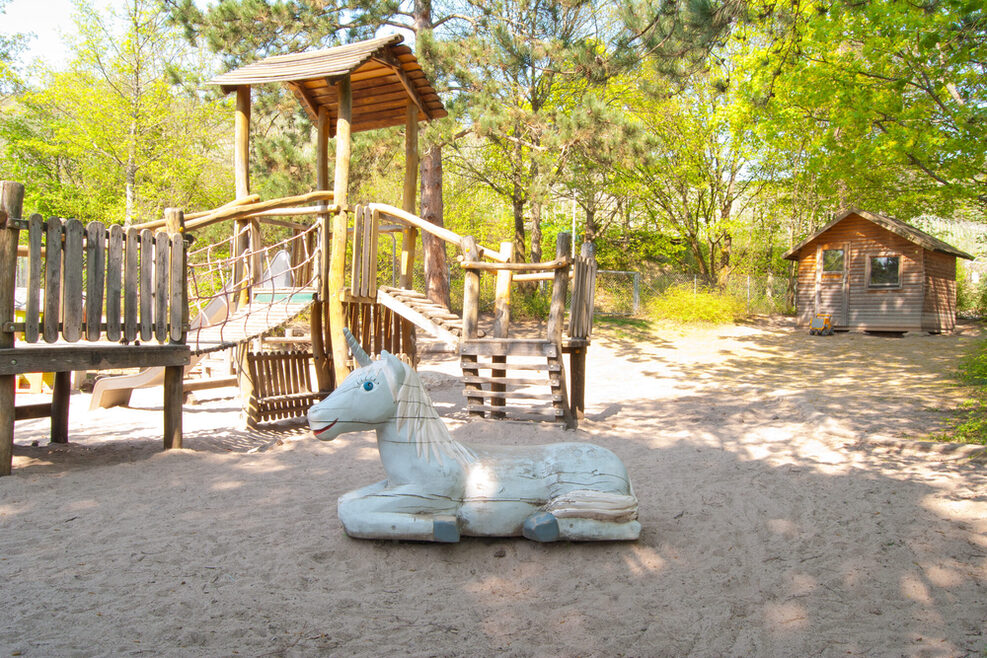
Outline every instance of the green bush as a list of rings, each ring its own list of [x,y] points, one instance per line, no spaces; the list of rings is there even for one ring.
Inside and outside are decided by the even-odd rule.
[[[692,284],[679,284],[669,288],[649,304],[649,315],[654,318],[684,323],[696,323],[723,324],[735,322],[746,315],[744,301],[719,291],[702,288],[694,289]]]
[[[551,304],[550,286],[546,286],[546,290],[539,290],[535,288],[528,290],[515,288],[511,301],[511,316],[519,320],[547,320]]]

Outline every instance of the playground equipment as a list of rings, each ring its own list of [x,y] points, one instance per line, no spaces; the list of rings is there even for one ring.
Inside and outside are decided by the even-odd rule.
[[[834,331],[832,321],[832,314],[816,313],[811,322],[809,330],[810,335],[819,335],[824,336],[829,335],[833,335]]]
[[[181,234],[182,212],[169,211],[165,233],[91,222],[85,226],[77,220],[44,219],[35,213],[27,221],[20,219],[24,185],[5,181],[0,184],[0,475],[10,474],[15,421],[50,416],[52,442],[61,443],[68,441],[68,422],[71,371],[156,366],[164,367],[164,448],[182,447],[182,369],[189,361],[189,349],[185,344],[188,313],[185,276],[186,244]],[[55,372],[52,402],[15,407],[15,379],[20,373]],[[14,282],[19,236],[27,230],[28,282],[24,321],[14,321]],[[13,345],[16,333],[23,333],[23,345]]]
[[[78,341],[82,305],[90,316],[103,310],[106,320],[86,324],[85,341],[96,341],[105,325],[106,341],[83,348],[70,345],[56,354],[51,348],[13,347],[13,331],[39,326],[38,298],[24,323],[14,322],[12,290],[20,219],[20,205],[7,211],[12,220],[0,229],[7,260],[0,262],[4,303],[0,305],[0,356],[9,357],[0,367],[0,377],[28,372],[56,372],[53,438],[65,440],[69,371],[146,367],[145,372],[97,382],[96,406],[125,403],[134,388],[163,382],[166,390],[166,446],[179,445],[183,369],[205,353],[234,349],[237,381],[247,424],[300,415],[345,379],[351,362],[342,331],[348,327],[369,354],[390,353],[413,365],[417,361],[416,326],[451,346],[461,347],[472,414],[506,415],[509,394],[524,398],[530,391],[516,390],[509,372],[525,368],[540,371],[555,417],[573,426],[582,407],[583,366],[592,315],[592,251],[542,264],[512,264],[510,251],[490,249],[415,215],[418,163],[418,124],[447,114],[401,35],[391,35],[321,51],[268,58],[222,75],[211,82],[236,95],[234,147],[235,200],[216,209],[184,215],[179,211],[130,228],[104,227],[85,240],[87,259],[83,265],[75,222],[65,222],[66,261],[55,266],[57,232],[48,235],[48,285],[64,274],[66,287],[45,292],[44,339],[54,342],[62,318],[64,342]],[[317,126],[315,192],[265,201],[249,191],[249,144],[252,85],[286,84]],[[402,208],[376,203],[349,205],[348,188],[352,132],[403,125],[406,142]],[[418,233],[426,232],[460,249],[467,271],[464,321],[412,289]],[[508,337],[510,289],[512,281],[541,276],[552,279],[561,296],[553,299],[549,330],[540,347]],[[485,342],[477,327],[479,272],[496,270],[505,287],[498,294],[499,318],[494,342]],[[307,314],[312,348],[269,351],[256,340]],[[377,255],[380,235],[401,235],[398,286],[378,288]],[[136,296],[124,285],[124,328],[120,330],[119,286],[106,294],[78,289],[80,272],[112,286],[119,268]],[[182,237],[223,222],[232,226],[230,240],[186,251]],[[178,259],[158,261],[166,240],[182,247],[181,279],[167,268]],[[565,289],[571,272],[574,284],[569,336],[563,336]],[[8,464],[13,430],[0,430],[0,461]],[[329,137],[335,137],[334,179],[329,188]],[[572,378],[567,393],[562,353],[570,353]],[[0,415],[14,406],[12,394],[0,394]],[[529,352],[542,361],[527,366],[514,359]],[[481,377],[487,355],[498,368]],[[183,311],[181,323],[165,313]],[[151,335],[168,344],[150,345]],[[63,226],[57,219],[40,226]],[[40,276],[30,284],[40,291]]]
[[[235,173],[237,199],[221,209],[188,219],[187,230],[226,220],[236,224],[228,257],[219,258],[190,253],[191,284],[218,278],[233,283],[230,316],[213,325],[190,331],[189,344],[194,354],[236,346],[240,388],[248,423],[261,422],[269,409],[302,411],[305,399],[332,391],[348,374],[350,361],[342,331],[348,327],[370,354],[390,352],[413,364],[417,361],[416,326],[446,343],[486,354],[490,349],[476,330],[476,295],[466,322],[411,288],[418,232],[426,232],[461,249],[466,263],[480,268],[499,263],[512,273],[511,254],[476,245],[469,239],[415,216],[418,162],[417,149],[418,124],[447,114],[413,55],[397,34],[312,53],[270,57],[213,79],[226,93],[236,92]],[[317,125],[317,192],[292,198],[260,202],[250,192],[248,166],[251,86],[272,83],[286,84]],[[553,306],[552,325],[539,354],[549,361],[538,369],[550,373],[555,417],[572,426],[582,407],[583,367],[591,322],[592,288],[594,268],[576,266],[574,311],[569,339],[562,339],[565,291],[572,263],[568,256],[546,265],[529,264],[522,267],[531,277],[548,267],[562,296]],[[402,209],[378,203],[349,206],[348,193],[351,133],[390,126],[404,126],[406,142]],[[270,248],[262,244],[261,224],[291,229],[292,235],[279,246],[291,252],[293,288],[266,290],[259,272]],[[308,310],[312,345],[310,352],[278,355],[256,351],[249,342]],[[377,250],[380,234],[401,234],[399,286],[379,289],[377,279]],[[494,416],[505,414],[506,369],[491,372]],[[564,386],[563,351],[572,354],[574,400],[570,404]],[[506,277],[499,345],[508,337],[510,275]],[[329,192],[328,137],[336,136],[333,189]],[[309,357],[315,374],[314,385],[300,375]],[[492,355],[498,360],[525,349],[513,348]],[[483,390],[484,382],[469,382],[473,394]],[[483,411],[474,394],[472,414]],[[576,262],[589,264],[593,254],[589,252]],[[191,297],[202,301],[203,293],[197,286]],[[316,219],[309,226],[298,219],[307,215]],[[347,240],[351,234],[350,264],[347,268]]]
[[[338,515],[347,534],[353,537],[455,542],[462,536],[522,536],[541,543],[562,540],[634,540],[638,538],[637,504],[624,463],[608,449],[586,443],[562,443],[526,448],[469,447],[452,439],[413,369],[385,351],[377,362],[371,360],[354,339],[349,342],[360,366],[330,396],[310,409],[308,419],[312,431],[322,440],[331,440],[345,432],[374,429],[378,438],[378,449],[387,479],[343,495],[338,500]]]

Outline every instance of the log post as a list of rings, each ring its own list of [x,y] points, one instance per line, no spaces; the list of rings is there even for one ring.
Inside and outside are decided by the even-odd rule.
[[[553,405],[565,424],[566,428],[575,429],[577,421],[572,411],[567,391],[566,375],[562,353],[562,338],[564,321],[566,293],[571,266],[555,269],[554,276],[548,323],[548,338],[556,347],[556,356],[548,359],[549,365],[558,365],[558,377],[559,383],[557,388],[553,387],[553,394],[561,396],[559,401],[553,401]],[[571,233],[561,233],[557,236],[556,251],[556,260],[564,260],[568,258],[571,244]]]
[[[60,444],[68,443],[69,412],[71,389],[71,371],[59,371],[54,373],[54,378],[52,394],[51,414],[50,419],[51,423],[50,442]]]
[[[163,449],[182,449],[183,427],[183,414],[184,392],[183,388],[184,366],[165,366],[163,389]],[[177,332],[173,326],[170,331],[173,342],[177,335],[184,341],[185,328],[189,323],[187,298],[185,292],[187,288],[187,281],[184,274],[181,278],[173,277],[171,283],[172,289],[171,304],[179,303],[183,305],[179,321],[183,325]],[[169,234],[185,234],[184,212],[176,208],[165,208],[165,228]],[[184,251],[176,253],[173,245],[172,258],[183,258]],[[180,271],[187,272],[187,267],[181,267]],[[173,311],[172,319],[178,319]],[[173,267],[173,271],[179,267]]]
[[[461,351],[468,341],[476,339],[478,335],[478,328],[480,271],[468,268],[464,273],[463,322],[461,345]],[[478,358],[476,354],[461,354],[461,366],[465,377],[479,377]],[[465,261],[474,261],[479,260],[479,251],[473,236],[464,236],[461,243],[461,247]],[[464,385],[468,405],[474,403],[483,404],[483,397],[479,393],[482,389],[482,384],[469,382]],[[483,417],[483,409],[469,411],[470,416]]]
[[[330,248],[330,213],[321,211],[317,217],[320,227],[320,270],[318,274],[318,300],[313,304],[310,314],[310,333],[312,338],[313,358],[318,390],[324,393],[332,389],[329,361],[326,350],[325,341],[324,307],[329,296],[327,286]],[[317,124],[316,190],[329,190],[328,171],[328,145],[330,125],[328,108],[320,105]]]
[[[495,338],[507,338],[509,333],[511,285],[513,272],[509,270],[498,270],[496,284],[495,313],[493,327],[493,334]],[[511,262],[513,254],[513,241],[503,241],[500,246],[500,255],[504,257],[506,262]],[[491,378],[506,378],[508,373],[506,369],[491,370]],[[506,397],[493,397],[490,402],[491,406],[506,406]],[[491,357],[492,364],[506,364],[507,356],[496,355]],[[505,384],[493,383],[490,391],[499,392],[506,392]],[[502,418],[507,415],[501,411],[494,411],[491,416],[495,418]]]
[[[9,219],[21,219],[24,186],[18,182],[2,181],[0,185],[0,325],[14,321],[16,269],[19,230],[9,224]],[[11,474],[15,415],[16,375],[2,375],[0,379],[0,476]],[[14,333],[0,332],[0,348],[10,348],[14,347]]]
[[[564,321],[566,294],[567,290],[570,267],[560,267],[554,271],[553,284],[548,323],[548,339],[556,344],[561,345]],[[556,247],[556,261],[563,261],[569,258],[569,254],[571,242],[571,233],[558,233]]]
[[[163,449],[181,449],[183,437],[182,414],[184,397],[183,384],[184,366],[165,366],[163,389],[164,423]]]
[[[328,331],[335,381],[339,385],[348,374],[347,361],[347,345],[344,338],[343,289],[345,281],[345,262],[348,216],[348,188],[351,145],[352,85],[348,74],[337,84],[338,110],[336,129],[336,147],[334,169],[334,201],[340,209],[332,221],[332,239],[327,283],[328,289]]]
[[[249,139],[251,116],[251,87],[247,85],[237,86],[236,95],[234,150],[235,197],[239,199],[249,196],[250,192],[249,173]],[[236,220],[234,231],[234,257],[240,257],[248,251],[250,243],[250,220]],[[248,303],[246,282],[251,278],[246,271],[247,265],[246,259],[236,260],[234,267],[234,284],[244,286],[234,303],[240,305]]]
[[[416,214],[416,198],[417,178],[419,162],[418,147],[418,107],[410,101],[407,107],[405,151],[406,157],[402,204],[402,209],[411,214]],[[402,233],[402,249],[400,263],[400,275],[399,286],[406,289],[413,289],[414,281],[414,264],[418,230],[413,227],[406,227]]]

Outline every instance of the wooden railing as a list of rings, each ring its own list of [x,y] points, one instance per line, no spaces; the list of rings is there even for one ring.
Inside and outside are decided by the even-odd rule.
[[[186,245],[182,235],[91,222],[86,225],[75,219],[43,218],[37,213],[21,224],[28,232],[28,274],[24,320],[20,322],[4,322],[3,332],[22,332],[26,343],[65,341],[69,342],[106,340],[127,342],[155,340],[159,343],[184,343],[188,322],[188,309],[186,287]]]

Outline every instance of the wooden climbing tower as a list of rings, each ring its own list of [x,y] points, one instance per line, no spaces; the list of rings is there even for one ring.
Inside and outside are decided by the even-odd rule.
[[[376,289],[377,218],[371,210],[349,206],[348,189],[352,133],[395,126],[405,127],[405,176],[402,209],[409,214],[415,213],[418,163],[418,123],[447,115],[443,105],[400,35],[390,35],[324,50],[271,57],[219,76],[211,81],[228,93],[236,93],[235,171],[237,199],[250,197],[249,144],[252,87],[261,84],[284,84],[294,95],[317,127],[316,189],[329,191],[329,138],[336,138],[331,202],[325,199],[314,215],[320,227],[318,246],[321,264],[310,316],[311,350],[319,393],[330,392],[349,372],[349,357],[342,328],[349,327],[372,355],[385,348],[415,360],[414,330],[411,323],[378,304]],[[255,218],[238,219],[235,232],[235,256],[243,258],[242,270],[252,267],[246,254],[257,251],[261,242],[260,226]],[[418,230],[411,224],[402,225],[401,286],[410,288]],[[246,348],[240,357],[241,389],[246,400],[261,383],[252,381],[256,369],[249,365],[260,357]],[[350,286],[346,286],[346,254],[351,215],[354,234]],[[276,358],[263,357],[264,364],[287,382],[288,358],[280,370]],[[282,396],[302,394],[287,384]]]

